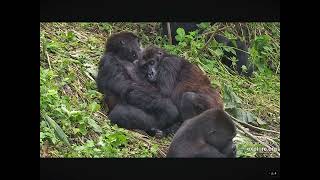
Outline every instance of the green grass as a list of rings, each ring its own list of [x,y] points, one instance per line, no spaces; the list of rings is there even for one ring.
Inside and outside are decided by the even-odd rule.
[[[227,107],[235,108],[247,113],[247,121],[243,120],[244,116],[233,115],[239,119],[259,127],[279,131],[280,119],[280,23],[218,23],[212,26],[205,23],[201,24],[205,30],[202,35],[196,33],[184,34],[181,30],[178,39],[182,41],[176,46],[168,45],[167,39],[160,34],[160,23],[40,23],[40,106],[41,110],[40,125],[40,157],[164,157],[172,137],[161,139],[156,139],[139,132],[122,129],[110,123],[101,106],[102,94],[98,93],[93,78],[97,71],[97,65],[102,55],[106,39],[113,33],[123,31],[131,31],[135,33],[141,38],[143,45],[155,44],[166,49],[170,52],[185,57],[193,63],[198,65],[211,78],[213,87],[221,89]],[[206,41],[210,36],[212,32],[219,32],[231,38],[239,37],[252,45],[249,51],[251,61],[259,67],[253,78],[247,79],[229,72],[218,60],[223,56],[220,51],[229,49],[212,41],[204,48]],[[238,157],[278,157],[272,153],[262,153],[248,150],[248,148],[261,147],[259,143],[250,139],[244,133],[239,133],[235,139],[238,149]],[[278,135],[250,130],[249,131],[259,139],[273,147],[279,147],[280,139]]]

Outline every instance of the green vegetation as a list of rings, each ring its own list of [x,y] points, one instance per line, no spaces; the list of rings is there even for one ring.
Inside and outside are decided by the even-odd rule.
[[[40,125],[40,157],[164,157],[172,137],[161,139],[150,137],[139,131],[131,131],[120,128],[110,123],[101,104],[103,95],[98,92],[93,78],[97,72],[97,65],[103,52],[106,39],[113,33],[124,31],[130,31],[136,33],[141,39],[144,46],[154,44],[166,49],[170,52],[184,57],[201,68],[211,78],[212,86],[221,90],[225,103],[226,110],[240,121],[240,125],[250,124],[254,126],[279,132],[280,120],[280,23],[217,23],[213,25],[201,22],[200,27],[205,30],[201,34],[196,31],[186,34],[183,29],[178,29],[178,34],[175,38],[181,42],[176,46],[168,44],[167,38],[160,35],[160,23],[40,23],[40,106],[41,110]],[[234,48],[224,46],[212,40],[207,44],[207,39],[215,33],[220,33],[231,39],[240,38],[250,44],[249,54],[251,62],[258,67],[253,78],[248,79],[229,72],[226,67],[219,60],[223,55],[223,50],[234,52]],[[250,127],[244,132],[240,128],[235,140],[238,147],[238,157],[278,157],[277,153],[265,153],[249,150],[255,148],[264,147],[258,142],[245,133],[248,132],[257,139],[271,147],[278,148],[280,144],[280,136],[276,133],[256,130]],[[244,72],[247,67],[243,67]]]

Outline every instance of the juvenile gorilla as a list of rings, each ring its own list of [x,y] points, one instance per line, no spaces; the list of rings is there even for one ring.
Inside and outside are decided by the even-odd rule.
[[[229,68],[238,72],[238,74],[248,77],[252,76],[253,70],[254,70],[254,66],[253,65],[248,62],[250,62],[248,56],[248,48],[246,44],[238,39],[237,39],[235,44],[233,44],[231,40],[221,35],[217,34],[213,36],[218,43],[222,43],[226,46],[234,47],[238,49],[235,49],[236,55],[235,55],[230,52],[224,50],[224,56],[222,59],[222,63],[229,67]],[[174,45],[178,44],[178,41],[176,41],[175,36],[177,35],[176,31],[178,28],[182,28],[185,30],[186,34],[189,32],[195,31],[199,29],[196,22],[182,23],[175,22],[171,22],[170,24],[171,30],[172,42]],[[166,23],[162,23],[162,30],[163,34],[168,35],[167,27]],[[234,55],[238,60],[235,67],[232,66],[232,61],[230,60]],[[247,67],[247,71],[243,72],[242,67],[243,65]]]
[[[212,89],[208,78],[197,66],[192,64],[180,57],[168,54],[163,50],[154,46],[150,46],[144,50],[142,60],[139,61],[139,67],[149,82],[154,83],[154,85],[160,89],[161,94],[165,97],[170,97],[172,101],[177,107],[181,115],[182,120],[185,120],[194,116],[208,109],[214,108],[215,109],[223,109],[223,104],[219,92]]]
[[[174,136],[168,151],[167,157],[189,158],[193,157],[206,158],[232,158],[236,157],[236,147],[232,140],[236,134],[236,129],[232,121],[223,110],[210,109],[193,118],[188,120],[184,122]]]
[[[142,79],[137,68],[133,62],[141,57],[141,51],[138,37],[132,33],[126,32],[122,32],[111,36],[107,41],[104,54],[100,61],[98,75],[96,79],[98,90],[106,96],[107,103],[111,111],[109,115],[111,122],[128,129],[138,129],[145,130],[150,135],[154,135],[160,130],[165,129],[178,120],[178,111],[176,107],[169,98],[162,98],[160,94],[159,89],[154,87],[150,84]],[[109,99],[113,102],[108,102]]]

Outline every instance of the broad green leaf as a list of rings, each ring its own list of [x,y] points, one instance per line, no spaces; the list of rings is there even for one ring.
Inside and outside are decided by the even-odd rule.
[[[127,141],[126,136],[122,134],[119,134],[117,137],[119,140],[121,144],[128,142]]]
[[[184,37],[185,35],[185,30],[182,28],[178,28],[176,31],[178,35]]]
[[[261,125],[264,123],[263,121],[262,121],[250,112],[244,110],[236,107],[237,108],[228,109],[227,111],[231,113],[234,117],[241,121],[245,122],[246,123],[252,123],[256,124],[259,119],[259,123],[258,124],[260,124]]]
[[[223,92],[224,101],[227,102],[228,102],[235,105],[236,107],[237,105],[242,103],[241,99],[233,92],[230,86],[226,85],[223,86],[223,90],[224,94]]]
[[[182,42],[184,39],[184,37],[177,35],[176,34],[175,38],[178,42]]]
[[[180,28],[178,28],[176,32],[177,32],[177,35],[175,36],[176,40],[180,42],[184,41],[185,37],[185,33],[184,29]]]
[[[210,23],[208,22],[203,22],[199,24],[198,23],[198,27],[202,29],[205,29],[209,27],[210,25]]]
[[[69,143],[67,135],[63,132],[62,128],[52,119],[46,114],[43,114],[43,116],[50,126],[51,127],[53,128],[55,132],[59,139],[69,146],[70,146],[70,143]]]
[[[57,52],[60,47],[59,43],[54,41],[50,41],[52,42],[48,42],[46,48],[48,51],[48,52],[55,53]]]
[[[100,106],[98,103],[94,102],[90,104],[89,107],[90,111],[95,112],[99,111],[101,107]]]
[[[112,146],[116,147],[122,144],[128,143],[127,142],[127,138],[123,133],[119,132],[115,132],[115,133],[108,136],[107,137],[108,141],[110,142]]]
[[[101,133],[102,132],[102,128],[95,122],[96,121],[90,118],[88,120],[88,124],[92,127],[95,132]]]

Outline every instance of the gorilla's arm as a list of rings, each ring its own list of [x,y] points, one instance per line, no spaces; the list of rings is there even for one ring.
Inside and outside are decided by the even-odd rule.
[[[124,93],[128,90],[130,86],[133,82],[130,80],[128,75],[125,70],[118,61],[119,61],[117,58],[111,55],[107,54],[108,55],[103,56],[100,62],[99,67],[99,72],[97,78],[97,82],[98,90],[101,92],[106,94],[107,90],[112,92],[113,94],[121,96],[124,96]]]
[[[154,114],[159,118],[156,118],[160,121],[164,121],[169,123],[170,124],[178,120],[178,116],[179,114],[177,108],[172,102],[169,98],[162,98],[159,92],[153,91],[146,91],[140,87],[138,86],[130,91],[127,95],[126,99],[128,103],[146,111]]]
[[[181,61],[179,58],[172,56],[167,56],[169,57],[164,57],[160,62],[158,71],[159,75],[158,80],[158,85],[160,88],[163,95],[170,97],[176,85],[177,80],[179,73],[181,69]]]

